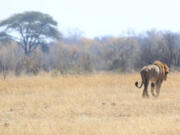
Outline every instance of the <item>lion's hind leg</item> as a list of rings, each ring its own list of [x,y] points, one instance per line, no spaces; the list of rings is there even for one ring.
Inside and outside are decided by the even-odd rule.
[[[148,79],[145,79],[144,86],[144,88],[142,96],[143,98],[147,97],[148,98],[149,97],[148,93],[148,89],[149,81]]]
[[[151,82],[151,94],[155,97],[156,96],[154,92],[155,86],[154,82]]]

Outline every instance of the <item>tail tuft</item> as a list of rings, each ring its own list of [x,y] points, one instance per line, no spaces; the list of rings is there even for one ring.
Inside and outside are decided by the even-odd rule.
[[[141,82],[141,86],[138,86],[138,82],[135,82],[135,85],[137,88],[141,88],[143,86],[143,82]]]
[[[138,87],[138,82],[135,82],[135,86]]]

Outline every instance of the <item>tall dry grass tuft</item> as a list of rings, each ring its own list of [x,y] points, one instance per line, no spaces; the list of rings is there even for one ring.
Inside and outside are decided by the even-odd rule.
[[[169,76],[167,81],[163,83],[161,90],[160,97],[156,99],[152,97],[149,99],[141,99],[142,90],[137,89],[134,85],[135,81],[140,80],[140,74],[123,74],[119,75],[115,74],[104,74],[80,75],[72,76],[72,75],[52,77],[51,75],[45,74],[34,77],[23,76],[19,77],[8,77],[7,80],[0,79],[0,135],[57,135],[61,134],[72,135],[101,135],[99,134],[108,135],[115,135],[119,134],[136,135],[134,134],[143,135],[157,135],[167,135],[171,134],[176,135],[180,135],[180,90],[179,92],[180,84],[180,73],[171,73]]]

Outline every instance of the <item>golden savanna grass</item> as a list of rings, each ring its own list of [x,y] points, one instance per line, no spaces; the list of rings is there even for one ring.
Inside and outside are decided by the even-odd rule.
[[[138,80],[140,81],[140,74],[104,74],[82,75],[72,75],[53,77],[50,75],[45,74],[34,77],[23,76],[19,77],[8,77],[7,80],[0,79],[0,135],[180,135],[180,73],[170,73],[167,80],[163,84],[159,98],[153,98],[152,96],[148,99],[142,99],[141,95],[143,91],[135,87],[134,83]]]

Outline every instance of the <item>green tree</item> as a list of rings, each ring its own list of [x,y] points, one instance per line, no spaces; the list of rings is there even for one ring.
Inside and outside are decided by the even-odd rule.
[[[3,39],[10,39],[16,42],[24,51],[25,55],[29,55],[32,52],[39,46],[43,47],[42,48],[46,47],[48,42],[52,42],[52,41],[60,39],[60,33],[57,28],[57,23],[50,15],[41,13],[42,12],[40,12],[31,11],[27,12],[16,14],[0,22],[0,27],[2,30],[0,33],[0,40]]]

